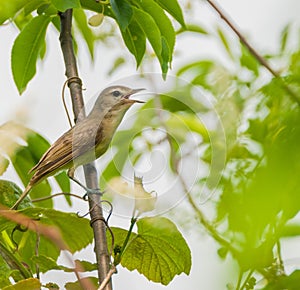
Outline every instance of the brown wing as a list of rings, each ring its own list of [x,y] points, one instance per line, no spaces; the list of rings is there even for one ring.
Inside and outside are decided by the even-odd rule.
[[[81,156],[90,151],[94,149],[95,146],[99,141],[101,137],[102,133],[98,126],[99,124],[93,120],[88,120],[86,119],[81,122],[77,124],[72,128],[60,137],[46,152],[42,157],[36,166],[35,166],[30,170],[35,172],[35,173],[30,181],[31,184],[34,184],[40,181],[44,178],[51,175],[55,174],[56,172],[73,166],[73,161],[77,159]],[[80,162],[76,165],[81,165]]]

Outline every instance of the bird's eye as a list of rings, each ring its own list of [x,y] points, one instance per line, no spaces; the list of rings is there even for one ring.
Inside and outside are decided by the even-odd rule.
[[[120,91],[116,91],[118,90],[112,92],[112,93],[114,97],[117,97],[121,95]]]

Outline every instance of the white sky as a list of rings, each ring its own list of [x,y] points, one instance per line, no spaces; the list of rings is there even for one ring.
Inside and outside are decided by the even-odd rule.
[[[17,120],[39,132],[52,142],[69,128],[61,102],[61,87],[65,80],[64,70],[57,33],[52,30],[47,34],[48,46],[46,60],[38,66],[37,75],[29,84],[25,93],[20,97],[12,79],[10,68],[10,51],[18,30],[11,26],[1,26],[0,31],[0,84],[1,88],[0,99],[0,124],[10,120]],[[119,268],[119,273],[113,277],[114,289],[148,290],[161,289],[223,289],[227,282],[236,282],[229,273],[235,266],[229,263],[219,262],[216,252],[217,246],[209,237],[197,229],[194,233],[184,233],[192,250],[193,263],[190,277],[183,275],[175,278],[168,287],[148,282],[144,277],[136,273],[130,273],[125,269]],[[269,52],[277,48],[280,31],[287,23],[295,23],[295,27],[299,26],[299,16],[300,2],[296,0],[254,0],[250,1],[240,0],[224,0],[219,2],[256,48],[263,53]],[[110,68],[114,56],[118,55],[118,50],[109,50],[103,46],[98,46],[96,54],[95,63],[92,67],[88,56],[81,51],[79,58],[79,68],[80,74],[86,88],[84,94],[87,100],[111,83],[135,74],[135,64],[132,56],[123,52],[129,61],[127,65],[109,78],[105,74]],[[205,37],[182,35],[177,40],[178,57],[174,59],[173,66],[175,71],[188,60],[194,60],[198,57],[203,58],[210,56],[223,60],[227,57],[215,41],[208,41]],[[202,0],[197,7],[190,18],[185,17],[187,23],[197,21],[210,31],[216,24],[220,25],[224,24],[215,13],[210,11]],[[129,220],[113,218],[111,224],[125,227],[129,224]],[[53,271],[46,278],[57,283],[57,272]],[[64,274],[60,281],[74,279],[73,274]],[[83,258],[87,256],[92,257],[90,248],[79,255]],[[9,170],[3,177],[14,179],[15,175]],[[295,258],[295,251],[293,257],[287,252],[287,258]],[[84,212],[87,206],[78,205]],[[157,67],[154,71],[147,72],[158,72]],[[64,209],[64,205],[58,207]]]

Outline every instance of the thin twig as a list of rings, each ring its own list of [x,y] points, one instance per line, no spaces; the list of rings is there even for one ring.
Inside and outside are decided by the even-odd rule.
[[[103,281],[102,282],[98,289],[99,290],[103,290],[107,284],[110,280],[112,275],[117,272],[116,269],[116,268],[113,264],[112,267],[109,271],[107,275]]]
[[[82,83],[78,76],[78,73],[71,32],[72,24],[72,9],[70,9],[65,12],[59,14],[61,22],[61,30],[60,39],[66,70],[66,75],[69,80],[68,85],[69,85],[75,119],[75,123],[85,118],[84,104],[82,94]],[[89,203],[89,208],[93,209],[90,214],[93,221],[91,225],[93,229],[95,242],[95,251],[97,262],[99,282],[100,284],[106,278],[110,268],[110,259],[107,246],[106,233],[106,227],[103,221],[104,220],[102,208],[99,203],[101,199],[99,195],[89,195],[88,199]],[[84,166],[84,170],[87,188],[98,188],[98,175],[93,162]],[[105,287],[106,290],[112,290],[112,283],[107,283]],[[99,204],[99,206],[94,206],[95,204]]]
[[[242,281],[243,273],[240,269],[238,280],[236,287],[236,290],[240,290],[240,286]]]
[[[53,194],[50,196],[39,198],[37,198],[30,201],[33,202],[33,203],[42,201],[54,198],[54,197],[61,196],[61,195],[66,196],[66,195],[74,197],[80,199],[82,199],[82,197],[78,195],[66,192],[63,192],[59,193]]]
[[[240,290],[243,290],[246,286],[254,271],[255,270],[250,270],[244,282],[240,288]]]
[[[277,79],[278,79],[282,87],[290,96],[290,97],[300,105],[300,100],[298,96],[283,80],[280,75],[277,71],[273,69],[263,56],[261,56],[247,40],[237,28],[233,23],[233,22],[225,13],[223,9],[221,9],[219,5],[210,0],[206,0],[209,4],[220,16],[232,30],[238,37],[241,42],[249,51],[259,63],[263,66]]]

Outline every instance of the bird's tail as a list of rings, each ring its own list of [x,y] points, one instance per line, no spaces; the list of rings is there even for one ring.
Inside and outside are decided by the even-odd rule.
[[[13,210],[17,210],[17,209],[19,205],[28,194],[32,187],[32,185],[30,184],[28,184],[23,192],[19,198],[16,202],[11,208]]]

